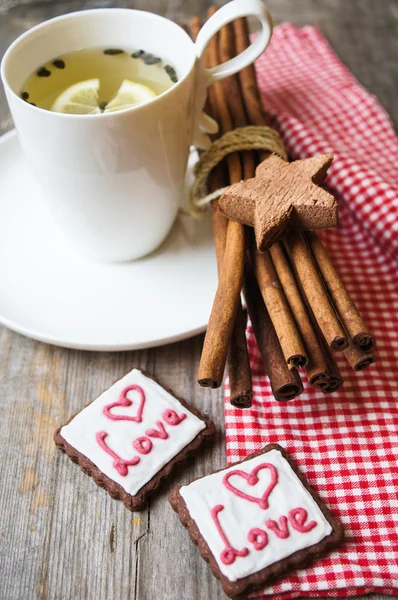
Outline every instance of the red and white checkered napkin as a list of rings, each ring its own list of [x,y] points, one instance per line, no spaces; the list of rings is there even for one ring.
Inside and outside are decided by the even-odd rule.
[[[339,229],[323,232],[322,238],[344,282],[377,339],[378,363],[362,373],[354,373],[344,359],[336,354],[345,382],[341,391],[329,396],[308,387],[304,374],[305,392],[298,398],[286,403],[278,403],[273,399],[250,325],[247,334],[254,377],[254,402],[251,410],[237,410],[230,406],[228,381],[225,388],[225,412],[228,460],[233,463],[270,442],[278,442],[290,452],[313,486],[345,527],[347,539],[342,547],[310,568],[296,572],[263,593],[277,599],[301,596],[343,596],[377,592],[398,595],[398,308],[397,284],[398,252],[398,143],[388,117],[375,98],[363,89],[337,58],[315,27],[296,28],[288,23],[276,28],[271,45],[257,63],[257,73],[266,108],[275,115],[275,122],[292,157],[299,158],[321,153],[333,153],[335,158],[326,181],[339,199],[340,223]]]

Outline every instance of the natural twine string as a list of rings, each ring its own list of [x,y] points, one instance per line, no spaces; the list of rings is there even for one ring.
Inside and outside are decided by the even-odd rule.
[[[226,133],[220,138],[213,142],[210,148],[202,154],[194,169],[195,180],[190,192],[190,205],[189,214],[197,218],[203,216],[206,208],[209,203],[221,196],[226,187],[222,188],[208,194],[208,179],[211,172],[226,156],[234,152],[241,151],[260,150],[267,151],[278,154],[282,159],[287,160],[287,155],[282,141],[277,131],[267,126],[247,126],[234,129]]]

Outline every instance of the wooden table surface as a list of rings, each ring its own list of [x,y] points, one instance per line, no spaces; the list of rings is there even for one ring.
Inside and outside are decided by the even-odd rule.
[[[225,465],[222,393],[199,388],[195,380],[203,336],[157,349],[120,353],[99,353],[65,350],[33,341],[0,326],[0,482],[0,597],[9,600],[51,599],[58,600],[221,600],[225,597],[219,584],[212,576],[171,509],[167,497],[172,487]],[[129,513],[121,503],[112,500],[75,466],[55,449],[52,437],[54,429],[134,365],[146,369],[214,420],[218,426],[218,437],[215,445],[190,462],[184,471],[172,479],[141,513]],[[398,3],[393,0],[267,0],[275,22],[286,20],[299,24],[314,23],[323,32],[344,62],[367,88],[377,96],[397,124],[398,108],[396,101]],[[0,56],[18,35],[40,21],[81,8],[118,5],[150,10],[184,23],[195,14],[204,15],[209,3],[199,0],[156,0],[136,2],[105,0],[41,0],[37,1],[1,0],[0,5]],[[0,133],[10,130],[12,124],[3,94],[0,89]]]

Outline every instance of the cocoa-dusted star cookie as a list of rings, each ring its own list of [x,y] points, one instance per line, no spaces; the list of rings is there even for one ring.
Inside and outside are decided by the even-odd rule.
[[[273,153],[257,167],[255,177],[228,187],[223,193],[219,201],[219,207],[228,218],[254,227],[257,247],[260,252],[267,249],[290,229],[323,229],[335,227],[338,221],[337,203],[332,195],[319,186],[324,180],[327,170],[333,159],[332,155],[321,155],[288,163]]]
[[[188,406],[185,401],[177,397],[139,369],[133,369],[57,430],[54,437],[56,445],[68,455],[71,460],[79,464],[83,472],[90,476],[114,498],[121,499],[129,510],[140,510],[145,504],[147,497],[155,491],[162,479],[168,476],[176,464],[180,463],[197,450],[204,441],[211,438],[214,432],[214,424],[200,415],[198,411]]]
[[[173,490],[170,500],[182,523],[186,527],[193,542],[198,545],[202,557],[209,562],[213,574],[219,579],[226,594],[232,598],[237,598],[269,585],[275,579],[287,575],[291,570],[304,567],[339,545],[344,536],[342,527],[308,484],[286,452],[278,444],[270,444],[261,451],[251,455],[241,462]]]

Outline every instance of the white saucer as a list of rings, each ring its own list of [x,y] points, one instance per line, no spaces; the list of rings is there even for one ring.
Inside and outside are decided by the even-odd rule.
[[[38,340],[70,348],[93,350],[123,350],[144,348],[174,342],[202,332],[206,327],[217,283],[217,278],[210,219],[200,221],[180,217],[165,243],[152,255],[131,263],[112,265],[99,264],[80,257],[68,246],[41,200],[40,192],[24,161],[15,130],[0,138],[0,322],[15,331]]]

